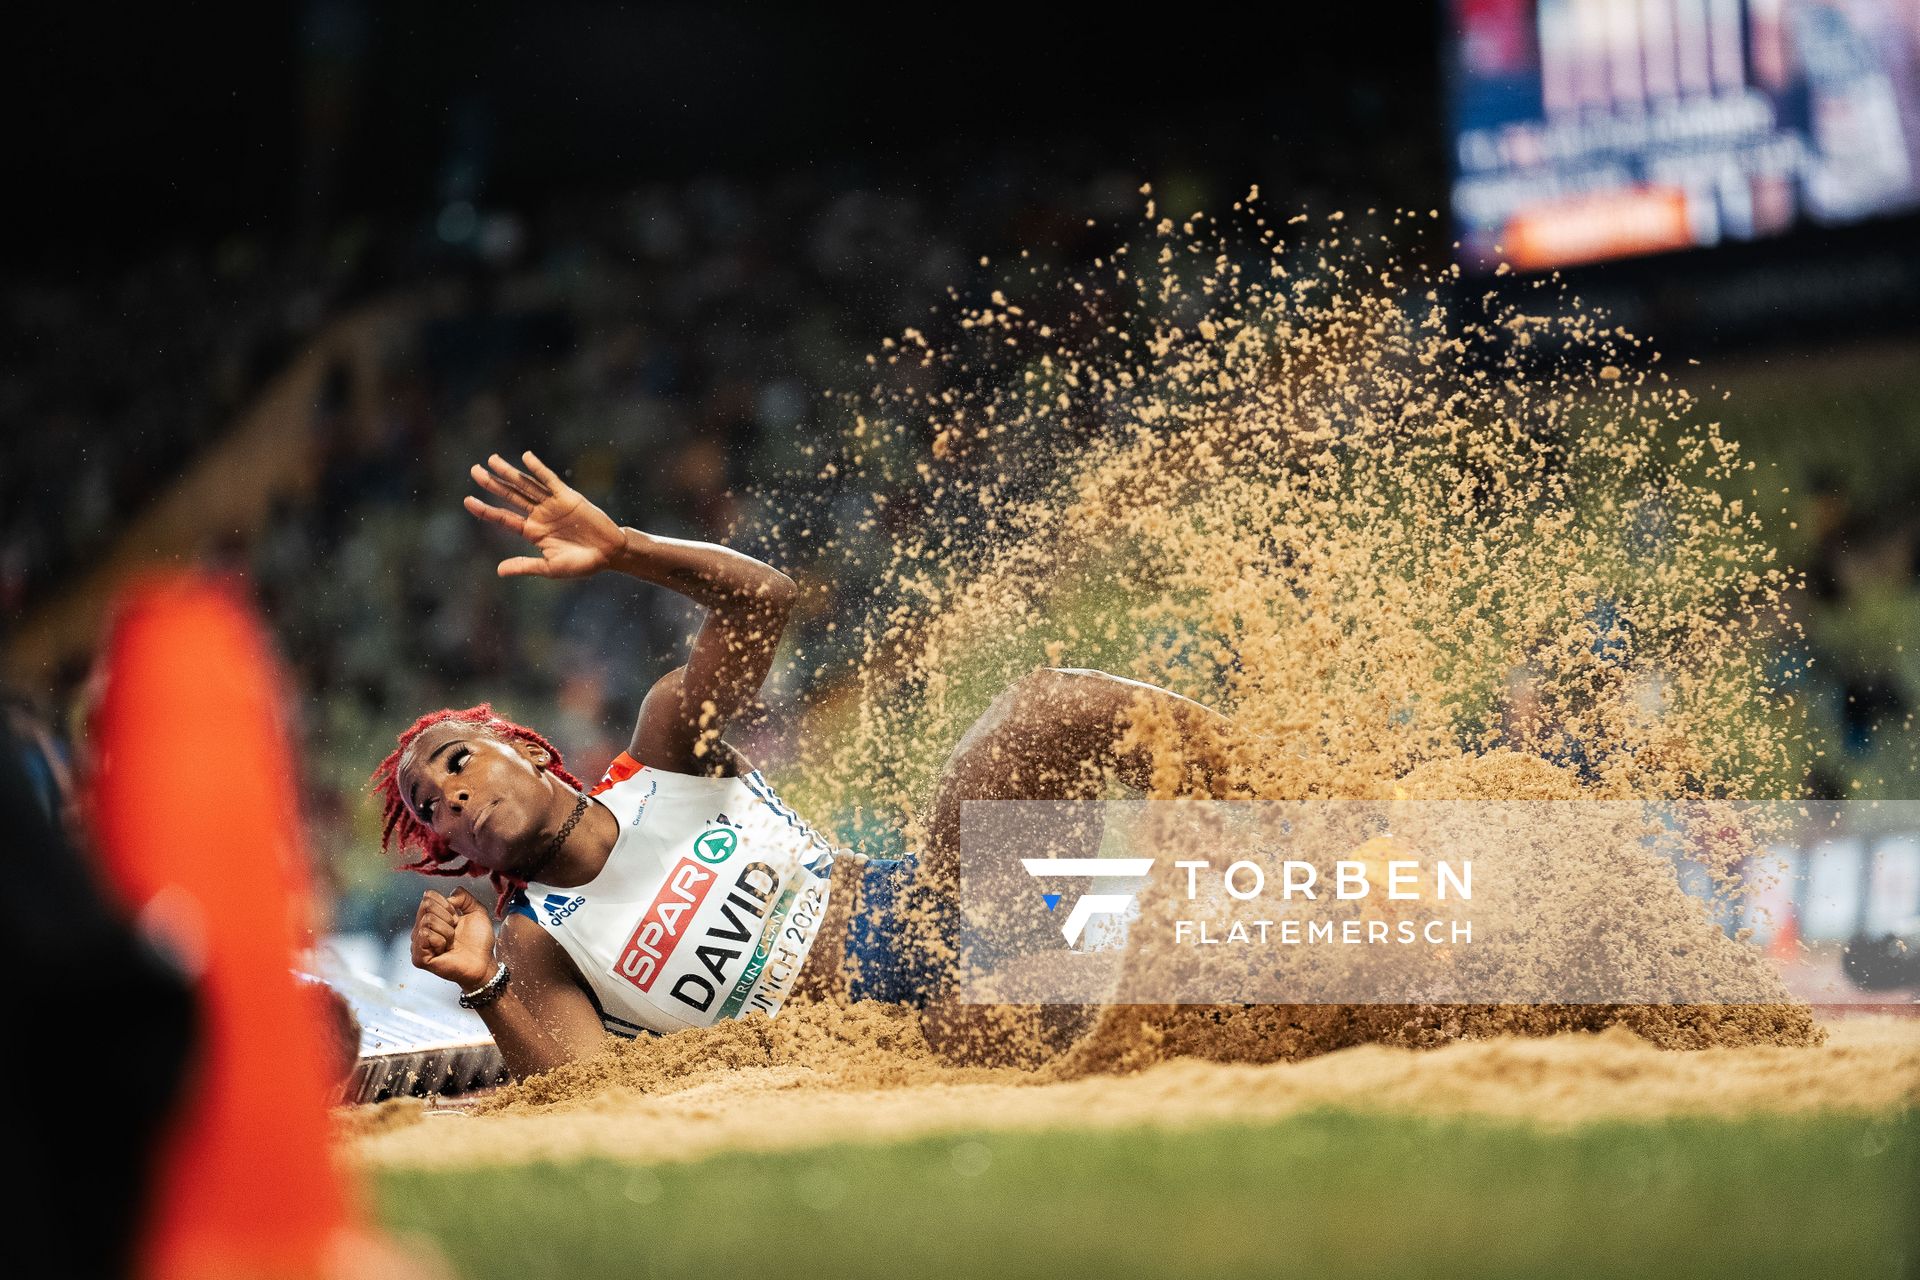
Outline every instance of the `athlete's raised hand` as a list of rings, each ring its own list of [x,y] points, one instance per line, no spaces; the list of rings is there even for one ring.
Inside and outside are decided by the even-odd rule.
[[[411,961],[415,967],[459,985],[463,991],[474,991],[494,975],[494,930],[486,909],[463,887],[446,896],[430,889],[423,894],[411,935]]]
[[[476,484],[507,505],[505,510],[470,495],[463,500],[467,510],[478,518],[519,534],[537,547],[541,555],[508,558],[497,565],[498,576],[586,577],[609,567],[616,552],[626,544],[621,527],[529,451],[522,455],[527,470],[517,468],[495,453],[488,458],[489,469],[476,464],[469,471]]]

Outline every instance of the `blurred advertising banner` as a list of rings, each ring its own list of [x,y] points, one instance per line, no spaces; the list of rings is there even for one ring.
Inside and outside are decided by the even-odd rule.
[[[1542,268],[1768,236],[1805,222],[1833,226],[1920,207],[1920,0],[1453,0],[1449,60],[1454,218],[1465,258],[1488,269],[1502,259],[1524,268]]]
[[[1809,940],[1912,933],[1920,921],[1920,802],[970,801],[962,810],[960,944],[963,999],[971,1003],[1272,1004],[1774,1004],[1796,998],[1782,978]]]

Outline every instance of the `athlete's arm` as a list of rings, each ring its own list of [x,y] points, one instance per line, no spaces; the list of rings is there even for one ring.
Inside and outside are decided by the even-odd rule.
[[[754,558],[715,544],[663,537],[621,527],[528,451],[525,472],[493,454],[486,469],[476,465],[470,471],[477,484],[508,505],[504,510],[469,495],[465,502],[471,514],[526,537],[542,555],[511,558],[497,566],[500,576],[584,577],[610,568],[680,593],[707,609],[687,663],[657,681],[644,701],[629,752],[642,764],[674,772],[734,771],[735,757],[720,741],[727,722],[755,698],[768,673],[798,588],[787,576]]]
[[[729,721],[755,699],[769,671],[798,590],[790,578],[758,560],[719,545],[652,536],[629,529],[629,547],[616,566],[640,579],[676,590],[708,610],[692,643],[689,660],[657,681],[643,701],[629,752],[641,764],[673,772],[726,774],[743,771],[743,761],[720,739]]]
[[[534,923],[519,916],[509,916],[496,947],[491,919],[478,901],[463,887],[446,896],[430,890],[423,895],[411,937],[414,966],[456,983],[464,991],[476,991],[492,977],[498,960],[507,963],[511,976],[504,993],[478,1010],[513,1077],[522,1078],[604,1050],[611,1041],[592,1001],[560,947]]]

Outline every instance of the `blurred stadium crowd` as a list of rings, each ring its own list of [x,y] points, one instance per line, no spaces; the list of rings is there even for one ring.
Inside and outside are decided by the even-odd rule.
[[[0,478],[0,597],[9,619],[58,593],[75,567],[98,555],[119,525],[224,428],[303,341],[365,301],[383,305],[369,357],[329,368],[311,410],[319,470],[301,496],[283,499],[259,539],[215,545],[208,554],[248,573],[291,665],[305,719],[308,827],[339,892],[338,927],[383,933],[406,915],[418,889],[381,871],[364,777],[401,728],[423,710],[486,700],[547,732],[579,770],[596,772],[625,743],[641,694],[674,660],[694,619],[683,601],[624,580],[501,583],[491,567],[511,549],[461,511],[468,463],[536,446],[621,521],[664,533],[735,541],[778,520],[771,503],[811,503],[841,539],[827,553],[820,533],[782,543],[780,565],[814,588],[789,642],[805,659],[780,665],[747,750],[777,763],[785,736],[811,731],[794,709],[826,706],[855,634],[825,624],[871,587],[878,567],[852,517],[861,497],[820,478],[810,447],[838,436],[841,409],[822,391],[858,389],[875,376],[863,356],[910,324],[938,340],[949,295],[983,297],[1007,256],[1069,266],[1112,248],[1113,227],[1139,216],[1138,177],[1009,154],[963,189],[938,197],[806,175],[752,184],[705,176],[514,212],[450,204],[430,224],[355,235],[315,270],[292,271],[255,247],[164,259],[96,287],[5,289],[10,359],[0,389],[14,450]],[[1887,643],[1888,627],[1920,638],[1920,533],[1912,452],[1894,468],[1875,458],[1813,474],[1796,555],[1811,580],[1799,607],[1816,661],[1806,685],[1839,750],[1809,763],[1812,794],[1850,795],[1864,776],[1879,795],[1920,795],[1911,775],[1885,776],[1885,731],[1905,728],[1920,697],[1920,653]],[[1160,190],[1168,207],[1216,207],[1239,196],[1193,174]],[[67,728],[85,670],[73,669],[43,716]],[[1914,399],[1887,409],[1904,419],[1857,430],[1920,433]]]
[[[11,455],[0,473],[0,611],[11,615],[108,545],[127,512],[137,510],[226,426],[267,376],[285,362],[330,310],[331,293],[252,242],[236,240],[217,252],[181,250],[128,270],[59,281],[16,278],[0,291],[0,326],[8,355],[0,367],[0,420],[6,423]]]

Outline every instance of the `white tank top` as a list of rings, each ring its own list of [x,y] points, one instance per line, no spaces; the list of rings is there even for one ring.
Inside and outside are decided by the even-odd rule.
[[[619,821],[619,836],[601,872],[588,884],[564,889],[532,881],[512,899],[508,913],[528,916],[560,944],[589,983],[607,1030],[628,1037],[708,1025],[755,1011],[777,1014],[820,930],[828,898],[830,865],[838,851],[779,799],[758,772],[723,779],[681,774],[641,766],[623,752],[591,794]]]

